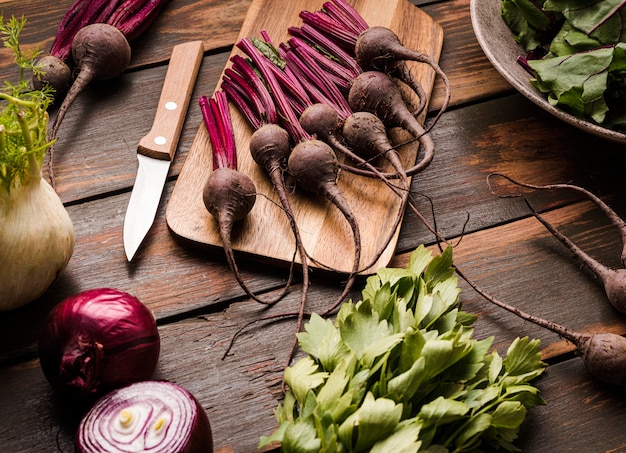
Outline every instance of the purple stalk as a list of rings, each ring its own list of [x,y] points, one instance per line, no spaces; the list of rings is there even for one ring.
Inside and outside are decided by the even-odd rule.
[[[282,43],[273,55],[274,60],[264,53],[259,47],[267,44],[272,45],[266,32],[261,33],[269,40],[264,42],[254,39],[250,40],[269,64],[267,69],[272,71],[278,83],[283,89],[283,93],[293,106],[297,106],[297,110],[303,109],[311,103],[311,99],[307,95],[298,77],[293,73],[284,60],[284,46]]]
[[[232,77],[235,73],[239,75],[242,81],[247,79],[248,83],[244,82],[242,84],[251,86],[251,96],[256,96],[262,108],[259,112],[262,116],[267,116],[266,121],[270,123],[276,123],[278,120],[278,115],[275,109],[273,99],[264,82],[258,74],[243,57],[235,55],[231,57],[232,67],[226,72]]]
[[[301,48],[328,74],[339,88],[347,92],[351,81],[356,75],[335,60],[327,57],[314,49],[300,38],[298,37],[293,37],[289,39],[288,44],[289,48]]]
[[[369,26],[362,16],[349,4],[344,0],[332,0],[334,1],[324,3],[323,8],[328,14],[336,20],[342,22],[345,26],[350,28],[359,34],[366,30]]]
[[[272,94],[284,127],[289,133],[293,140],[297,143],[311,138],[309,134],[304,131],[299,122],[285,95],[281,86],[277,81],[274,70],[274,64],[269,61],[264,55],[262,55],[249,38],[243,38],[236,45],[250,57],[266,82]]]
[[[147,0],[124,0],[121,4],[109,18],[107,18],[107,23],[116,27],[130,17],[134,15],[143,7]]]
[[[70,7],[62,19],[57,28],[55,39],[52,44],[50,50],[50,54],[57,57],[62,60],[66,61],[69,57],[71,53],[71,44],[76,33],[85,26],[94,22],[101,12],[108,5],[107,0],[76,0],[74,4]]]
[[[334,107],[338,114],[344,118],[350,115],[352,112],[345,97],[334,83],[331,82],[327,74],[322,70],[314,59],[304,50],[302,46],[300,46],[292,49],[291,56],[289,62],[296,65],[302,72],[304,76],[312,85],[317,87],[320,94],[323,94],[323,98],[317,100],[317,102],[326,103]]]
[[[527,72],[533,77],[537,74],[535,72],[529,64],[528,62],[528,58],[522,57],[523,56],[518,56],[517,61],[518,64]]]
[[[314,103],[320,103],[331,104],[331,102],[320,90],[318,86],[307,74],[303,63],[293,52],[289,52],[285,56],[289,65],[295,75],[300,81],[305,92],[310,96],[311,100],[310,105]],[[293,107],[300,115],[304,110],[293,105]]]
[[[313,46],[321,48],[326,54],[330,55],[354,74],[354,78],[363,71],[362,70],[355,60],[353,51],[349,53],[335,43],[328,37],[311,26],[307,24],[304,24],[300,27],[290,27],[288,32],[294,36],[299,37],[306,41],[310,42]]]
[[[130,40],[134,39],[144,32],[157,16],[161,8],[168,0],[76,0],[70,7],[58,25],[55,37],[50,49],[50,54],[64,61],[68,60],[71,54],[71,46],[75,35],[81,28],[94,23],[106,23],[117,28]]]
[[[256,130],[263,124],[261,120],[262,116],[259,112],[259,105],[255,103],[253,99],[248,94],[248,89],[252,90],[249,86],[245,89],[232,79],[224,77],[222,83],[221,88],[226,94],[228,98],[238,109],[243,115],[253,129]]]
[[[208,131],[213,151],[213,166],[214,170],[218,168],[229,168],[235,170],[237,169],[237,157],[231,118],[226,96],[223,91],[215,91],[214,98],[209,99],[205,96],[200,96],[199,103],[205,125]]]
[[[344,27],[342,23],[338,22],[322,12],[316,12],[302,11],[299,15],[304,24],[310,25],[323,34],[330,37],[335,43],[345,49],[352,49],[355,47],[358,37],[358,33],[355,33]]]
[[[120,0],[116,0],[114,1],[110,1],[102,10],[98,16],[93,19],[92,23],[101,23],[106,21],[113,13],[118,6]]]
[[[143,5],[136,0],[126,0],[126,3],[136,3],[136,6],[142,5],[140,9],[136,9],[132,14],[121,15],[121,13],[117,14],[117,18],[112,17],[110,20],[116,22],[111,24],[115,26],[126,36],[129,41],[134,39],[141,35],[154,21],[158,15],[161,9],[169,0],[141,0]],[[117,10],[120,11],[121,7]]]

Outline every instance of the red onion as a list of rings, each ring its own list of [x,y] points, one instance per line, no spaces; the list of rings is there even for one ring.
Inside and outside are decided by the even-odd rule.
[[[76,453],[119,453],[139,452],[162,453],[213,453],[212,431],[207,414],[192,394],[181,386],[170,382],[160,381],[144,381],[114,390],[100,398],[81,420],[76,436],[75,449]]]
[[[40,339],[39,348],[40,363],[45,376],[54,387],[79,399],[100,396],[103,392],[135,382],[149,379],[155,371],[160,351],[160,338],[155,319],[151,311],[134,296],[115,289],[101,288],[86,291],[69,297],[56,306],[47,317]]]

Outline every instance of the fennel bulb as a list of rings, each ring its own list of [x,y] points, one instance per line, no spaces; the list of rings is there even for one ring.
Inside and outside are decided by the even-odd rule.
[[[25,68],[37,71],[34,61],[37,51],[25,54],[19,50],[18,36],[26,20],[12,18],[5,23],[0,15],[0,32],[5,45],[13,50],[21,75],[19,83],[15,84],[5,81],[4,89],[0,93],[0,311],[10,310],[34,301],[44,293],[65,268],[74,250],[74,228],[69,215],[55,191],[42,176],[42,166],[45,155],[51,144],[48,140],[48,115],[46,110],[52,99],[50,89],[32,90],[24,77]]]
[[[0,278],[0,310],[9,310],[32,302],[43,294],[65,268],[73,252],[74,246],[74,231],[71,219],[55,191],[40,175],[38,178],[30,178],[27,182],[12,189],[10,193],[0,195]]]

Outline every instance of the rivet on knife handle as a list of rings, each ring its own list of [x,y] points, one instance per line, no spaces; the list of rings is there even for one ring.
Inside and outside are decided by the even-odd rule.
[[[203,41],[194,41],[174,46],[170,60],[153,125],[149,133],[141,139],[138,145],[138,153],[154,158],[168,160],[173,160],[193,89],[193,83],[189,83],[191,79],[195,80],[199,67],[202,61]]]
[[[153,125],[149,133],[140,140],[137,149],[138,166],[136,179],[131,194],[124,221],[123,240],[127,258],[130,262],[153,224],[170,166],[174,156],[203,54],[203,44],[200,40],[174,46],[168,67]]]

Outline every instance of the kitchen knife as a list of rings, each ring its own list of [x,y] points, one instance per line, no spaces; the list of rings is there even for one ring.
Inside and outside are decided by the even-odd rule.
[[[202,59],[204,49],[202,40],[174,45],[172,52],[159,101],[153,125],[149,133],[139,141],[137,150],[138,164],[137,176],[131,195],[124,222],[123,238],[125,251],[128,261],[131,261],[154,221],[171,162],[173,160],[195,82]]]

